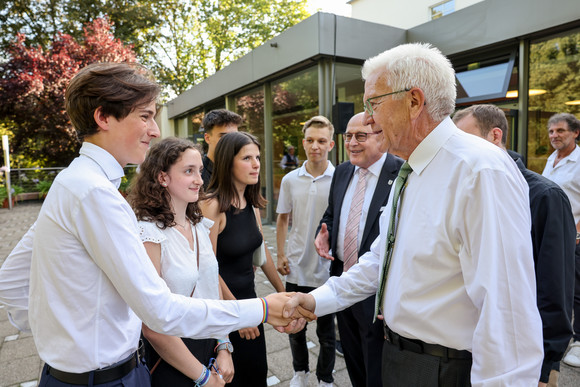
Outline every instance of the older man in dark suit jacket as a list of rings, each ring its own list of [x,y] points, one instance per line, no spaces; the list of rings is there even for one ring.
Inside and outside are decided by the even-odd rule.
[[[370,249],[371,244],[379,234],[379,218],[382,208],[386,205],[391,187],[396,178],[403,161],[395,156],[379,151],[380,142],[369,126],[363,124],[363,113],[358,113],[349,122],[344,137],[350,161],[341,164],[335,170],[330,189],[329,204],[321,221],[315,243],[318,252],[322,257],[332,260],[330,272],[334,276],[339,276],[357,262],[358,258]],[[375,296],[371,297],[337,313],[338,326],[349,376],[354,387],[381,386],[381,360],[384,334],[381,320],[373,323]]]

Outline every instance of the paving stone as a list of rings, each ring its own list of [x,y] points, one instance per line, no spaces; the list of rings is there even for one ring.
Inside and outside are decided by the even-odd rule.
[[[4,343],[0,350],[0,363],[15,359],[22,358],[28,358],[32,356],[37,356],[37,351],[32,337],[26,337]]]
[[[0,369],[0,386],[7,386],[18,385],[25,382],[33,381],[38,379],[40,364],[40,359],[36,356],[30,356],[25,358],[19,358],[2,361]]]

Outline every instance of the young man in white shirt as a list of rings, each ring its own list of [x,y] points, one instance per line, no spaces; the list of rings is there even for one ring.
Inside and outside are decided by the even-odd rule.
[[[79,157],[57,176],[44,202],[37,221],[6,260],[0,271],[0,302],[5,304],[12,322],[25,330],[29,323],[40,357],[46,363],[39,386],[56,386],[104,384],[108,387],[123,386],[141,387],[150,385],[149,371],[139,360],[137,352],[142,321],[157,332],[195,338],[217,337],[237,329],[256,325],[265,320],[279,326],[289,322],[277,318],[287,297],[280,294],[260,299],[232,302],[196,299],[172,294],[151,263],[139,237],[137,221],[131,208],[117,190],[126,164],[143,162],[151,141],[160,135],[155,119],[156,103],[160,88],[148,75],[145,69],[137,65],[103,63],[88,66],[80,71],[69,84],[66,94],[66,109],[79,137],[83,142]],[[218,375],[205,369],[195,382],[203,386],[211,379],[217,382]]]
[[[282,275],[286,275],[286,291],[308,292],[325,283],[329,276],[329,268],[330,262],[320,257],[315,249],[314,240],[318,224],[326,208],[334,167],[328,159],[328,154],[334,145],[333,137],[334,127],[327,118],[322,116],[315,116],[306,122],[302,130],[304,135],[302,142],[306,154],[307,160],[301,167],[290,172],[282,179],[277,209],[277,256],[278,270]],[[320,349],[316,373],[320,386],[332,386],[333,380],[332,373],[335,361],[335,339],[334,316],[331,314],[318,319],[316,332],[319,339]],[[309,373],[308,350],[306,340],[306,328],[289,336],[293,360],[294,376],[290,383],[290,387],[306,387]],[[292,214],[292,225],[286,250],[285,245],[289,224],[290,214]]]

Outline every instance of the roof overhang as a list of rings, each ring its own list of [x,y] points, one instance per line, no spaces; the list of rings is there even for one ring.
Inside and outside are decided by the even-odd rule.
[[[251,85],[290,69],[312,61],[321,56],[336,57],[347,61],[352,60],[362,61],[383,51],[406,42],[406,30],[326,13],[317,13],[294,26],[227,66],[167,103],[168,115],[170,119],[182,116],[196,107]]]

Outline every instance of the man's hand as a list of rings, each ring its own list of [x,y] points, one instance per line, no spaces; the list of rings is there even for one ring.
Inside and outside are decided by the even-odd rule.
[[[299,318],[290,323],[286,326],[276,326],[276,328],[279,332],[292,333],[296,333],[300,331],[305,327],[307,320],[312,316],[316,317],[313,313],[316,304],[314,297],[308,294],[300,293],[286,293],[293,297],[288,298],[283,308],[283,318],[289,318],[303,316],[305,318]]]
[[[322,223],[321,228],[315,240],[314,244],[318,254],[322,257],[329,260],[334,260],[334,258],[329,254],[330,248],[329,242],[330,238],[326,223]]]
[[[248,340],[253,340],[257,338],[260,334],[258,327],[252,327],[250,328],[244,328],[239,330],[238,332],[240,336],[240,338]]]
[[[278,253],[277,258],[277,271],[282,275],[286,275],[290,274],[290,270],[287,257],[283,254]]]
[[[302,329],[307,323],[316,319],[316,315],[310,310],[305,309],[298,305],[293,308],[291,312],[285,310],[285,306],[287,303],[295,293],[274,293],[265,297],[268,304],[268,311],[267,322],[275,327],[280,332],[294,333]]]

